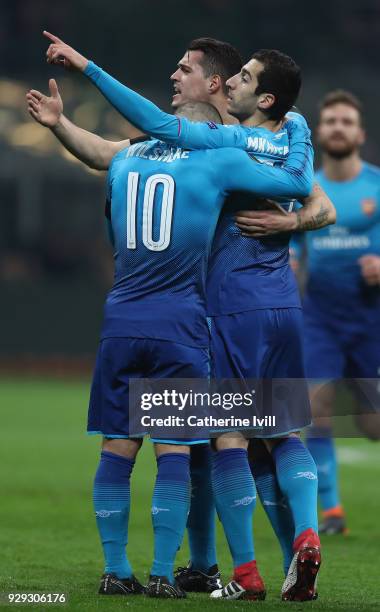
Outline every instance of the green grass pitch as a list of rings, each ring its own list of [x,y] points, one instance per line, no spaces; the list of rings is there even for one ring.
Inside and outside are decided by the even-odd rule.
[[[309,609],[351,611],[380,610],[380,486],[380,450],[377,445],[363,440],[340,440],[339,447],[343,462],[341,476],[343,499],[347,508],[350,536],[324,539],[324,558],[319,581],[320,598],[316,602],[301,604],[280,602],[279,595],[282,582],[280,552],[262,509],[258,507],[255,516],[256,551],[260,569],[267,585],[268,596],[265,602],[211,602],[207,595],[191,595],[184,601],[151,600],[141,597],[101,597],[96,594],[102,567],[102,556],[92,511],[91,486],[97,463],[99,438],[84,435],[89,387],[88,381],[68,383],[16,380],[0,380],[1,411],[0,476],[1,490],[0,517],[0,592],[67,592],[70,601],[63,609],[85,611],[139,609],[238,609],[256,605],[260,610],[282,610],[289,606],[294,610]],[[152,533],[150,521],[150,502],[155,470],[151,444],[147,442],[137,461],[132,481],[132,502],[130,526],[129,556],[136,574],[143,581],[147,579],[152,553]],[[220,566],[225,579],[229,577],[231,566],[228,550],[219,525],[218,552]],[[177,557],[177,563],[183,565],[189,559],[186,541]],[[38,604],[25,607],[39,610],[58,607]],[[0,609],[14,609],[3,600]]]

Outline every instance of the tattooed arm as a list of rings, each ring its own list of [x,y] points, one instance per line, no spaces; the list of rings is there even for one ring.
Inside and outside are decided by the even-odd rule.
[[[322,228],[336,222],[336,211],[333,204],[327,195],[322,189],[319,184],[315,183],[311,195],[303,200],[303,208],[296,212],[297,222],[296,231],[310,231]]]
[[[301,202],[302,207],[299,211],[288,213],[279,205],[271,201],[267,201],[267,207],[260,206],[261,210],[250,210],[240,211],[236,213],[235,221],[237,226],[241,229],[243,235],[258,238],[284,232],[291,232],[316,230],[331,224],[334,224],[336,220],[336,213],[335,208],[331,201],[319,185],[315,182],[311,194]]]

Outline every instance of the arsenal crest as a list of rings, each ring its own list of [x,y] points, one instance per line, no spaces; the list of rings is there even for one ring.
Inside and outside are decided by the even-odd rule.
[[[366,198],[361,200],[361,206],[362,210],[365,215],[370,216],[374,213],[376,209],[377,203],[375,198]]]

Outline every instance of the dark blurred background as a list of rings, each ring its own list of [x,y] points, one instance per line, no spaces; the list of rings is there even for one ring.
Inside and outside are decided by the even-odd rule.
[[[2,0],[0,8],[0,369],[38,368],[59,370],[85,368],[91,363],[97,342],[104,296],[112,281],[112,257],[106,241],[103,221],[104,199],[104,174],[87,169],[65,152],[48,130],[35,123],[26,112],[25,93],[31,87],[47,91],[48,77],[56,77],[63,95],[65,114],[81,126],[110,138],[125,138],[125,123],[84,79],[45,64],[46,43],[40,32],[45,28],[58,35],[120,79],[136,87],[168,110],[172,91],[169,78],[190,39],[206,35],[226,40],[236,45],[245,58],[260,47],[276,47],[293,56],[303,69],[304,84],[299,106],[313,127],[316,121],[318,100],[331,88],[344,87],[360,97],[364,105],[368,138],[363,154],[370,162],[380,164],[380,127],[378,122],[380,35],[380,0],[334,0],[314,3],[297,0],[250,1],[246,0],[115,0],[108,2],[97,0]]]

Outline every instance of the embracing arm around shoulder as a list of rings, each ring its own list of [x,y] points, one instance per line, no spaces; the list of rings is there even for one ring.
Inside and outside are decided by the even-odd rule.
[[[315,183],[309,196],[301,200],[302,208],[297,211],[288,213],[277,203],[267,199],[267,208],[263,210],[251,210],[237,211],[235,219],[236,224],[241,230],[243,235],[250,237],[257,238],[263,237],[285,232],[309,231],[320,229],[328,225],[336,223],[336,213],[334,205],[319,185]]]

